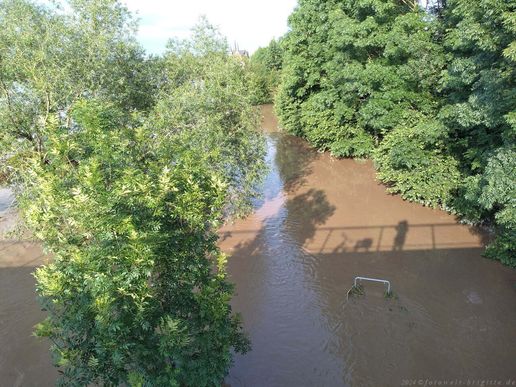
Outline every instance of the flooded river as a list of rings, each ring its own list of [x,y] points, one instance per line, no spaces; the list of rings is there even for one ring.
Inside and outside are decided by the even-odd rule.
[[[222,248],[231,255],[228,270],[237,292],[232,305],[242,316],[254,349],[244,356],[237,356],[225,383],[231,386],[332,386],[383,387],[407,385],[438,385],[430,382],[478,383],[516,381],[516,271],[481,257],[486,236],[477,230],[458,224],[453,216],[390,196],[376,181],[372,163],[336,159],[309,149],[303,140],[280,133],[270,106],[264,106],[263,127],[267,134],[269,173],[263,186],[263,197],[255,203],[256,211],[247,218],[225,226],[220,231]],[[31,337],[32,326],[44,317],[35,300],[32,272],[44,259],[38,246],[25,241],[4,240],[0,245],[0,386],[51,386],[57,374],[50,364],[48,344]],[[391,281],[394,298],[384,298],[382,284],[364,283],[364,295],[345,299],[355,276],[382,278]],[[0,229],[11,222],[12,216],[5,203],[11,200],[7,191],[0,191]]]
[[[0,387],[37,386],[45,387],[54,385],[57,377],[57,372],[53,367],[51,361],[48,342],[39,340],[32,336],[33,326],[44,318],[45,314],[40,309],[35,297],[35,281],[32,275],[36,267],[45,261],[40,247],[36,244],[29,241],[15,239],[7,233],[14,228],[16,221],[16,213],[12,207],[14,199],[9,190],[0,188]]]
[[[257,203],[255,213],[247,219],[230,224],[221,230],[221,247],[231,255],[228,268],[237,293],[233,303],[234,309],[242,314],[245,326],[252,340],[253,350],[244,356],[238,356],[227,380],[231,386],[339,386],[377,387],[408,385],[414,381],[488,381],[516,381],[516,271],[481,257],[485,237],[476,230],[457,223],[453,216],[390,196],[376,180],[372,163],[338,159],[310,150],[302,140],[277,132],[277,124],[269,105],[263,108],[263,127],[267,133],[269,174],[263,187],[264,199]],[[382,284],[364,283],[365,295],[346,302],[346,295],[356,275],[390,280],[395,295],[391,300],[384,297]]]

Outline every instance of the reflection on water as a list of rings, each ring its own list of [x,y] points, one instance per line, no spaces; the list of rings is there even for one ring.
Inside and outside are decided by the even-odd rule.
[[[256,212],[247,218],[221,228],[221,247],[231,254],[228,270],[238,292],[232,304],[235,310],[241,312],[254,349],[244,356],[238,356],[226,382],[232,386],[399,386],[403,379],[458,379],[477,378],[506,380],[516,374],[516,293],[512,286],[516,279],[516,272],[481,257],[486,235],[458,223],[448,214],[403,201],[399,197],[387,195],[384,188],[375,181],[371,162],[360,163],[350,160],[338,160],[311,150],[300,139],[277,132],[270,105],[264,108],[264,130],[268,135],[270,172],[264,184],[264,199],[256,203]],[[382,286],[366,283],[366,295],[346,302],[346,294],[356,275],[390,279],[396,298],[384,299]]]

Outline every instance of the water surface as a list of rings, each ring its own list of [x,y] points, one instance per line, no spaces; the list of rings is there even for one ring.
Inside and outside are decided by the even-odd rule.
[[[14,198],[11,191],[5,188],[0,188],[0,387],[37,386],[53,386],[57,377],[57,373],[52,365],[47,341],[39,340],[32,336],[33,327],[45,317],[36,300],[35,289],[35,281],[32,275],[36,267],[42,264],[45,260],[39,245],[26,240],[16,238],[8,233],[14,229],[17,222],[17,211],[13,208]]]
[[[457,223],[454,217],[442,211],[423,207],[388,194],[376,180],[372,163],[338,159],[310,150],[303,140],[279,132],[270,106],[264,106],[263,128],[267,133],[269,173],[263,187],[263,200],[256,203],[256,211],[248,218],[225,226],[221,231],[221,247],[231,254],[228,270],[238,292],[233,302],[234,309],[242,314],[244,323],[252,341],[253,350],[244,356],[238,356],[226,382],[232,386],[400,386],[407,380],[502,380],[516,380],[516,271],[481,257],[486,239],[485,233]],[[364,283],[365,295],[346,301],[346,295],[356,275],[390,280],[396,297],[385,299],[382,285]]]

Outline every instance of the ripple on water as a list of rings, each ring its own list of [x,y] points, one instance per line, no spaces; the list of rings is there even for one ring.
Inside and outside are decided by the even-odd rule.
[[[511,281],[516,282],[515,272],[482,258],[482,234],[457,223],[453,217],[441,211],[425,208],[390,195],[374,179],[372,164],[332,159],[328,155],[311,153],[301,140],[279,133],[271,133],[268,142],[270,171],[264,186],[265,200],[258,202],[256,214],[223,230],[235,231],[233,237],[224,240],[221,246],[231,251],[228,270],[238,294],[233,301],[234,310],[241,312],[254,349],[246,356],[238,356],[227,380],[233,386],[399,386],[403,379],[438,378],[452,380],[459,378],[514,378],[516,297]],[[390,279],[397,297],[385,299],[382,286],[366,285],[366,295],[346,302],[346,293],[357,275]],[[270,119],[270,106],[265,112]]]

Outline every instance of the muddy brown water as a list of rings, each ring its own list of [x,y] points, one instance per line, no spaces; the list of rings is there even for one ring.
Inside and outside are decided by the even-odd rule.
[[[516,381],[516,271],[481,257],[486,236],[474,229],[457,223],[454,217],[442,211],[423,207],[386,194],[385,188],[376,181],[372,163],[336,159],[309,149],[304,141],[279,132],[271,106],[264,106],[263,128],[267,133],[269,173],[263,186],[263,199],[256,203],[256,211],[248,218],[225,226],[221,231],[221,247],[231,255],[228,270],[237,292],[232,305],[242,316],[254,349],[244,356],[237,356],[226,382],[232,386],[398,386],[426,380],[430,381],[501,381]],[[365,295],[346,302],[346,295],[356,275],[390,280],[396,297],[384,299],[382,284],[364,283]]]
[[[335,159],[312,150],[300,139],[280,133],[271,106],[264,106],[263,125],[267,138],[270,171],[263,185],[263,195],[255,204],[256,211],[247,218],[224,226],[220,231],[221,247],[230,254],[228,271],[237,293],[232,303],[234,310],[242,314],[245,327],[252,341],[253,350],[244,356],[237,355],[225,383],[230,386],[373,386],[429,385],[433,382],[475,383],[516,381],[516,271],[481,257],[486,237],[482,232],[457,223],[453,216],[390,196],[376,180],[372,163]],[[27,241],[10,240],[5,237],[0,243],[0,386],[52,386],[58,373],[51,366],[47,343],[31,336],[33,326],[44,317],[35,300],[33,270],[45,260],[39,247]],[[382,284],[364,283],[365,295],[345,300],[355,276],[377,277],[391,281],[395,297],[386,300]],[[0,227],[12,224],[13,213],[4,204],[11,199],[7,191],[0,190]]]

